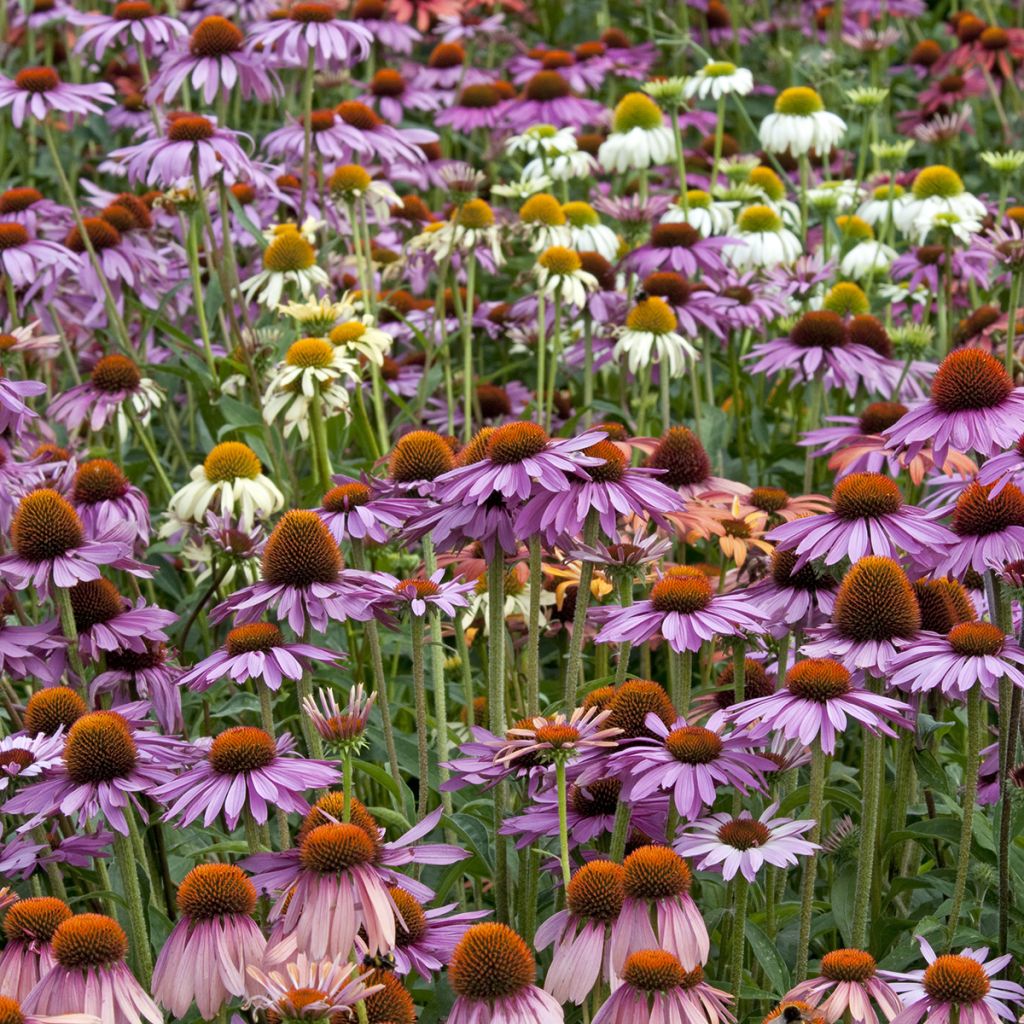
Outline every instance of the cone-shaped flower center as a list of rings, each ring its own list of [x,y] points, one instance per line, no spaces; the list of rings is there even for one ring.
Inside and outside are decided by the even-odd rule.
[[[459,96],[457,105],[463,107],[471,109],[488,109],[497,106],[501,99],[500,93],[492,85],[485,83],[479,83],[464,87]]]
[[[574,811],[584,817],[588,818],[614,815],[618,807],[621,783],[617,778],[597,779],[584,785],[571,785],[569,793],[569,800]]]
[[[265,547],[262,559],[262,575],[265,582],[274,585],[304,587],[317,583],[334,583],[342,566],[340,552],[330,533],[315,512],[303,510],[292,510],[285,514],[275,527]]]
[[[300,846],[300,861],[306,869],[322,874],[332,874],[344,871],[354,866],[368,863],[373,860],[376,852],[374,845],[365,830],[354,824],[329,823],[313,828],[303,839]]]
[[[67,732],[75,722],[85,714],[87,709],[83,700],[72,688],[65,686],[56,686],[37,691],[29,698],[23,717],[26,732],[32,735],[41,733],[52,737],[61,727]]]
[[[70,588],[69,595],[76,625],[79,632],[83,632],[98,624],[105,623],[121,613],[124,609],[123,599],[118,589],[111,581],[102,578],[94,581],[82,581]]]
[[[992,623],[980,622],[966,622],[954,626],[949,632],[947,638],[953,650],[959,655],[976,657],[989,656],[997,656],[1003,649],[1006,637],[1002,630]]]
[[[197,142],[212,139],[215,133],[215,127],[212,121],[200,115],[185,114],[176,116],[169,122],[167,129],[167,138],[172,141],[179,142]]]
[[[576,871],[569,883],[566,894],[567,905],[572,914],[582,918],[602,922],[613,921],[619,916],[625,896],[624,883],[624,867],[612,861],[593,861]]]
[[[607,440],[603,440],[585,450],[587,456],[605,459],[602,465],[585,467],[592,480],[599,483],[612,483],[620,481],[623,477],[628,465],[626,457],[621,450],[613,443]]]
[[[309,337],[300,339],[294,342],[287,351],[285,361],[289,366],[304,368],[327,368],[334,360],[335,348],[333,344],[326,339]]]
[[[113,14],[116,20],[127,21],[140,21],[155,15],[153,7],[145,0],[123,0],[115,6]]]
[[[394,97],[402,95],[407,88],[407,84],[403,76],[395,69],[383,68],[376,72],[370,84],[370,91],[375,96]]]
[[[692,431],[684,427],[675,427],[669,429],[662,437],[657,447],[647,461],[649,467],[666,470],[658,479],[667,486],[675,488],[701,483],[709,478],[711,469],[710,459],[701,442]]]
[[[850,672],[839,662],[829,659],[808,659],[794,665],[787,674],[786,679],[787,690],[796,697],[823,704],[849,693],[852,687]]]
[[[866,294],[859,286],[851,282],[839,282],[830,289],[823,300],[823,305],[825,309],[843,316],[851,316],[865,314],[869,308],[869,304]]]
[[[879,402],[870,404],[861,412],[858,422],[858,428],[863,435],[878,435],[888,429],[904,415],[908,410],[907,406],[896,402]]]
[[[370,175],[365,169],[357,165],[349,164],[338,167],[332,174],[329,180],[329,188],[334,194],[361,193],[366,191],[372,183],[372,179]]]
[[[629,330],[656,335],[664,335],[674,332],[677,326],[677,319],[674,312],[665,300],[652,295],[634,306],[629,312],[626,319],[626,325]]]
[[[1001,361],[990,354],[979,349],[964,348],[952,351],[943,361],[932,380],[931,393],[932,399],[939,410],[946,413],[995,407],[1001,404],[1013,391],[1013,383],[1007,374]]]
[[[487,457],[493,462],[500,465],[510,465],[522,462],[543,452],[550,440],[546,432],[537,424],[526,422],[519,422],[504,425],[495,429],[489,438],[487,449]]]
[[[239,478],[254,480],[260,475],[261,469],[260,460],[249,446],[239,442],[225,442],[215,446],[204,460],[204,472],[208,481],[212,483],[229,482]]]
[[[680,986],[686,973],[679,961],[673,954],[660,949],[638,951],[632,954],[626,960],[623,971],[623,980],[632,987],[644,992],[665,992]]]
[[[396,921],[396,944],[401,948],[412,946],[421,940],[427,932],[428,922],[422,904],[402,888],[395,886],[389,888],[389,892],[398,909],[401,916],[401,921]]]
[[[55,90],[60,86],[61,82],[59,77],[53,69],[46,67],[32,67],[23,69],[16,74],[14,80],[16,86],[21,90],[32,93],[43,93]]]
[[[493,226],[495,222],[494,213],[488,203],[481,199],[471,199],[462,205],[457,214],[456,222],[459,227],[468,230],[484,230]]]
[[[137,760],[136,747],[126,720],[118,713],[111,711],[96,711],[84,715],[75,722],[69,731],[63,755],[68,776],[77,785],[97,784],[127,777],[135,767]]]
[[[21,499],[13,519],[11,533],[13,546],[18,555],[29,561],[38,562],[59,557],[84,543],[84,532],[80,519],[71,505],[56,490],[44,488],[30,492]]]
[[[120,232],[112,225],[100,217],[85,217],[82,222],[89,240],[95,250],[99,251],[117,246],[121,240]],[[85,245],[79,228],[76,226],[71,228],[66,237],[64,243],[66,247],[77,253],[85,253]]]
[[[91,373],[91,382],[93,386],[102,391],[110,393],[135,390],[139,386],[142,376],[138,366],[128,357],[117,354],[111,354],[103,357],[97,362]]]
[[[746,850],[764,845],[770,838],[770,831],[762,822],[748,818],[736,818],[722,825],[718,830],[717,835],[722,842],[739,850]]]
[[[4,214],[24,211],[44,198],[41,192],[35,188],[23,186],[10,189],[0,194],[0,213]]]
[[[508,926],[498,923],[484,923],[470,927],[454,950],[449,964],[448,977],[450,985],[458,996],[479,1000],[493,1000],[512,996],[534,983],[536,967],[533,955],[521,937]]]
[[[943,165],[934,165],[924,168],[918,172],[913,182],[912,189],[913,195],[918,199],[937,198],[951,198],[959,195],[964,192],[964,184],[959,175],[950,168]]]
[[[838,982],[849,982],[862,983],[873,977],[876,971],[876,962],[872,954],[856,949],[840,949],[828,953],[822,958],[820,972],[822,976]]]
[[[788,337],[791,343],[802,349],[817,348],[830,349],[842,346],[847,341],[847,331],[845,323],[839,314],[829,310],[807,312],[792,328]]]
[[[713,597],[713,591],[707,575],[698,569],[687,567],[680,567],[654,584],[649,595],[653,606],[658,612],[669,613],[691,614],[705,609],[710,603]],[[682,569],[690,570],[683,574]]]
[[[748,497],[751,506],[768,513],[778,512],[789,504],[789,496],[786,491],[781,488],[766,486],[753,489]]]
[[[865,518],[875,518],[896,513],[902,505],[903,501],[899,487],[891,478],[875,473],[855,473],[844,478],[833,490],[832,499],[836,515],[845,520],[853,520]]]
[[[348,511],[353,508],[366,505],[371,500],[371,493],[369,487],[360,483],[346,483],[333,488],[324,495],[321,504],[325,510],[336,513]]]
[[[568,82],[557,71],[549,70],[542,70],[533,75],[526,84],[525,91],[526,99],[534,101],[547,101],[565,97],[569,95],[571,90]]]
[[[625,133],[636,128],[649,131],[663,126],[663,114],[652,98],[641,92],[632,92],[623,97],[616,105],[613,116],[613,132]]]
[[[609,728],[621,728],[623,739],[649,735],[645,722],[648,714],[653,713],[666,725],[670,725],[677,717],[676,710],[663,686],[657,682],[649,680],[631,680],[618,687],[608,705],[610,714],[605,724]]]
[[[836,598],[833,621],[842,635],[857,642],[885,641],[912,636],[920,627],[920,611],[913,588],[901,567],[893,560],[869,555],[857,562],[843,580]]]
[[[16,248],[26,245],[30,239],[27,231],[24,226],[18,223],[9,222],[7,223],[0,223],[0,251]]]
[[[914,583],[914,588],[921,610],[922,630],[945,634],[957,624],[976,620],[976,611],[970,598],[962,584],[948,577],[935,580],[921,579]]]
[[[58,926],[72,916],[72,911],[64,901],[53,897],[36,897],[21,900],[10,907],[4,917],[3,926],[4,935],[8,941],[49,943]]]
[[[552,275],[561,276],[570,276],[581,270],[582,262],[577,252],[571,249],[561,246],[552,246],[545,250],[538,258],[538,264]]]
[[[974,482],[962,491],[954,510],[951,523],[954,532],[961,536],[983,536],[999,533],[1012,526],[1024,527],[1024,494],[1013,484],[1006,484],[997,496],[991,496],[993,485],[984,485]]]
[[[288,15],[290,20],[301,23],[327,23],[333,21],[337,14],[337,9],[330,4],[326,3],[313,2],[313,0],[301,0],[301,2],[291,4]]]
[[[666,747],[676,760],[683,763],[694,765],[711,763],[721,754],[723,747],[722,739],[714,732],[706,728],[697,726],[685,726],[673,730],[665,740]]]
[[[190,42],[190,50],[193,56],[215,58],[240,51],[244,44],[244,36],[239,28],[222,16],[215,15],[204,18],[193,31]]]
[[[962,1004],[972,1004],[981,1000],[990,992],[990,981],[982,965],[970,957],[950,954],[937,957],[926,969],[922,982],[925,991],[933,999],[939,1002]]]
[[[71,916],[58,927],[54,935],[52,946],[55,959],[64,969],[108,968],[124,960],[128,950],[127,938],[119,923],[104,915],[88,913]]]
[[[285,230],[278,233],[264,250],[263,263],[265,270],[280,273],[297,272],[310,269],[315,264],[315,252],[311,244],[296,230]]]
[[[824,110],[824,104],[820,96],[813,88],[797,86],[783,90],[777,97],[774,104],[774,109],[776,113],[792,116],[809,116]]]
[[[213,919],[227,915],[250,915],[256,907],[257,894],[254,886],[242,870],[234,864],[201,864],[186,874],[178,889],[177,904],[182,913],[193,921]]]
[[[419,481],[429,481],[453,468],[454,461],[451,449],[441,436],[435,432],[422,430],[410,432],[399,439],[394,448],[389,461],[389,474],[395,482],[408,483]]]
[[[246,726],[238,726],[227,729],[214,739],[209,752],[209,761],[212,768],[220,774],[240,774],[265,768],[274,761],[276,754],[276,747],[273,737],[262,729]]]
[[[692,881],[692,875],[686,861],[668,847],[658,846],[642,846],[625,858],[623,883],[626,896],[635,899],[650,901],[670,899],[689,891]]]

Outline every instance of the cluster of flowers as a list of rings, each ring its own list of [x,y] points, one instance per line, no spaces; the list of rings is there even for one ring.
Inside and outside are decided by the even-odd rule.
[[[5,139],[0,246],[0,1024],[158,1024],[167,1019],[319,1024],[647,1024],[796,1024],[998,1024],[1023,1012],[1019,743],[1024,682],[1024,206],[1016,205],[1024,150],[1013,148],[1024,107],[1024,29],[1017,3],[986,2],[983,17],[914,0],[789,0],[770,10],[712,0],[557,5],[503,0],[193,0],[175,9],[141,0],[0,0],[0,135]]]

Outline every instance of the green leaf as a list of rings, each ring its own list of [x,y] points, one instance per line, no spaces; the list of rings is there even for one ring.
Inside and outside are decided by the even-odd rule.
[[[748,919],[745,930],[747,939],[751,946],[757,962],[765,972],[775,989],[777,996],[781,997],[790,987],[790,972],[780,954],[776,945],[758,925]]]
[[[834,882],[831,893],[832,911],[838,928],[846,942],[850,942],[852,938],[854,897],[857,875],[857,863],[847,863]]]

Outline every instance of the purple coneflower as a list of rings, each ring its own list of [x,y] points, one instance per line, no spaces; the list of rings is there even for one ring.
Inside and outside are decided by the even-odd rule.
[[[952,351],[940,364],[932,381],[930,398],[915,406],[885,432],[889,448],[912,456],[930,443],[939,464],[945,461],[947,450],[952,447],[964,453],[974,451],[983,456],[993,455],[1011,446],[1018,437],[1024,413],[1024,388],[1016,388],[999,360],[980,349],[963,348]]]
[[[26,288],[35,283],[42,269],[50,267],[58,274],[74,269],[74,258],[65,247],[56,242],[30,237],[26,228],[20,223],[1,221],[0,226],[0,270],[18,290]]]
[[[686,222],[663,222],[654,226],[648,243],[632,251],[625,259],[624,264],[643,277],[659,271],[674,271],[694,278],[699,273],[713,276],[725,275],[726,269],[721,251],[738,243],[728,238],[703,237],[699,231]]]
[[[50,685],[55,684],[63,672],[65,659],[63,653],[66,641],[62,635],[57,620],[53,619],[38,626],[8,625],[4,618],[0,618],[0,670],[9,674],[14,678],[36,677]]]
[[[553,959],[545,977],[544,989],[560,1003],[583,1004],[599,980],[610,983],[612,976],[611,963],[610,926],[619,917],[625,898],[623,865],[608,860],[595,860],[583,866],[574,873],[566,889],[566,909],[555,912],[542,923],[536,932],[535,945],[539,951],[553,945]]]
[[[536,965],[533,954],[520,936],[505,924],[481,923],[469,928],[453,952],[448,972],[448,980],[457,997],[448,1017],[448,1024],[481,1024],[484,1020],[494,1024],[515,1024],[528,1020],[533,1024],[560,1024],[564,1019],[562,1007],[554,998],[535,985]]]
[[[251,178],[253,171],[252,161],[238,143],[238,134],[219,126],[212,117],[180,112],[166,118],[166,135],[162,138],[144,138],[135,144],[111,151],[108,158],[120,162],[129,181],[133,183],[144,182],[149,185],[167,189],[196,178],[203,187],[207,187],[223,173],[229,181]]]
[[[83,29],[75,45],[75,52],[90,51],[97,60],[101,60],[106,50],[114,46],[123,47],[130,45],[140,46],[148,56],[188,33],[185,25],[175,18],[159,14],[147,0],[121,0],[110,14],[71,12],[69,20]]]
[[[764,628],[763,613],[747,594],[716,594],[707,575],[695,567],[680,566],[672,568],[652,587],[648,598],[629,606],[606,605],[592,611],[591,616],[603,625],[596,639],[597,643],[619,643],[627,641],[638,646],[653,637],[663,637],[674,652],[697,651],[704,642],[716,636],[741,636],[748,632],[761,633]]]
[[[137,796],[169,780],[172,776],[166,738],[145,734],[121,714],[113,711],[97,711],[80,716],[69,729],[63,755],[63,765],[50,771],[46,778],[24,789],[5,804],[2,810],[19,814],[34,814],[31,825],[58,813],[73,815],[82,823],[100,816],[117,832],[127,836],[129,830],[124,811],[133,805],[145,817]]]
[[[945,550],[935,552],[934,557],[921,560],[932,565],[937,574],[960,577],[970,569],[982,574],[991,569],[1001,569],[1005,563],[1024,559],[1024,492],[1010,482],[1001,487],[972,482],[962,490],[952,510],[951,524],[956,543]]]
[[[35,418],[39,415],[25,403],[25,399],[43,394],[47,389],[45,383],[31,380],[15,381],[4,375],[0,377],[0,434],[10,438],[18,438],[23,434],[26,421]]]
[[[765,863],[785,869],[798,863],[798,856],[811,854],[821,847],[800,837],[814,826],[814,821],[774,817],[779,805],[773,802],[756,820],[744,809],[737,818],[725,813],[715,814],[687,825],[673,846],[679,853],[698,858],[697,869],[720,869],[725,880],[730,880],[740,873],[750,883],[755,881],[757,873]]]
[[[730,496],[738,494],[742,497],[751,491],[747,485],[712,475],[710,458],[700,439],[687,427],[671,427],[658,439],[635,439],[634,444],[649,453],[644,466],[665,470],[658,482],[678,491],[685,498],[701,497],[707,491],[719,491]]]
[[[254,97],[262,102],[269,102],[281,92],[280,82],[265,60],[246,51],[243,32],[230,21],[219,15],[212,15],[203,19],[193,30],[187,45],[166,54],[149,85],[149,95],[168,104],[187,81],[207,105],[211,104],[219,94],[229,95],[237,85],[243,99]]]
[[[1003,1021],[1015,1019],[1016,1015],[1011,1006],[1024,1002],[1024,989],[1016,982],[993,979],[1013,958],[1009,953],[987,962],[988,948],[973,949],[965,948],[960,953],[937,956],[929,943],[921,936],[916,936],[928,966],[924,969],[907,972],[881,972],[903,1001],[903,1008],[892,1020],[894,1024],[916,1024],[924,1017],[932,1024],[948,1024],[956,1012],[957,1019],[971,1020],[978,1024],[999,1024]]]
[[[51,945],[53,936],[58,926],[72,916],[71,908],[62,900],[52,897],[34,897],[17,901],[7,909],[3,922],[3,932],[6,943],[0,955],[0,976],[4,981],[4,994],[22,1002],[41,979],[55,964]]]
[[[610,711],[593,706],[586,708],[575,708],[569,718],[560,712],[549,718],[536,717],[507,730],[507,742],[497,755],[497,760],[511,762],[523,758],[537,757],[547,761],[556,754],[569,756],[569,764],[580,758],[617,745],[621,729],[607,726]]]
[[[415,44],[424,37],[414,26],[397,21],[385,0],[357,0],[349,15],[351,20],[365,28],[375,40],[381,43],[385,49],[397,54],[410,54]]]
[[[516,517],[515,527],[519,536],[527,537],[540,533],[550,546],[580,536],[590,511],[596,511],[602,532],[609,537],[617,537],[618,516],[649,515],[664,528],[668,526],[661,513],[681,510],[682,500],[677,492],[667,487],[657,479],[664,471],[652,468],[633,468],[619,446],[603,439],[583,450],[584,456],[604,462],[587,466],[581,475],[574,474],[567,477],[568,489],[556,491],[542,489],[528,501]]]
[[[436,570],[429,578],[409,578],[401,580],[387,573],[379,572],[368,574],[364,591],[367,601],[371,602],[378,615],[406,607],[413,615],[424,616],[430,608],[454,618],[458,609],[467,608],[469,603],[467,596],[476,589],[477,581],[456,579],[443,582],[445,573],[444,568]]]
[[[14,590],[23,590],[32,585],[45,596],[51,586],[67,588],[78,582],[100,579],[100,566],[107,565],[139,575],[150,574],[147,568],[129,557],[134,533],[126,526],[116,527],[102,537],[88,538],[81,521],[72,506],[55,490],[48,487],[29,492],[19,503],[11,527],[12,554],[0,557],[0,574]]]
[[[594,1024],[647,1024],[654,1021],[674,1022],[697,1021],[718,1024],[721,1020],[732,1022],[735,1018],[726,1005],[732,998],[727,992],[712,987],[704,978],[703,968],[698,964],[688,971],[674,955],[664,949],[654,948],[635,951],[625,962],[619,984],[594,1017]]]
[[[375,495],[368,482],[354,480],[344,477],[334,477],[335,486],[324,495],[316,511],[339,544],[348,539],[384,544],[394,532],[400,530],[411,516],[422,508],[422,502],[412,499]]]
[[[101,1024],[141,1024],[142,1019],[154,1024],[162,1024],[163,1016],[159,1008],[135,978],[125,960],[128,950],[127,938],[121,926],[113,919],[102,914],[85,913],[74,915],[60,924],[54,933],[52,943],[54,965],[22,1003],[26,1013],[47,1016],[68,1013],[80,1013],[83,1007],[101,1011]]]
[[[299,680],[309,662],[335,664],[345,658],[342,653],[301,641],[293,642],[286,641],[278,627],[271,623],[255,622],[230,629],[222,647],[190,669],[178,681],[179,685],[202,693],[224,677],[239,685],[249,680],[258,680],[273,691],[279,690],[284,679]]]
[[[712,807],[717,797],[717,787],[734,787],[745,794],[751,789],[764,792],[763,772],[776,770],[774,762],[755,754],[750,749],[756,737],[735,733],[723,734],[721,727],[714,729],[690,724],[681,716],[669,727],[654,714],[648,714],[645,725],[654,736],[638,738],[615,755],[615,760],[622,765],[623,796],[627,801],[638,800],[658,791],[668,791],[680,816],[685,820],[695,820],[707,808]]]
[[[140,596],[134,605],[120,593],[115,584],[103,578],[76,583],[68,591],[82,654],[91,660],[97,660],[106,652],[127,650],[142,654],[148,650],[147,643],[165,642],[169,639],[163,628],[178,620],[175,613],[149,604]]]
[[[63,82],[55,70],[48,67],[29,67],[21,70],[11,79],[0,75],[0,108],[10,107],[13,126],[20,129],[27,115],[38,121],[44,121],[51,111],[66,114],[101,113],[101,104],[111,104],[114,93],[113,87],[107,82],[95,81],[80,85]]]
[[[340,955],[334,960],[309,960],[305,952],[301,952],[282,970],[261,971],[255,964],[248,965],[249,987],[252,991],[247,1002],[280,1020],[318,1022],[336,1015],[345,1020],[355,1016],[355,1006],[379,990],[379,986],[367,984],[370,974],[354,975],[358,968]]]
[[[435,112],[443,105],[444,95],[411,81],[400,72],[392,68],[384,67],[376,71],[367,86],[367,91],[358,97],[360,101],[366,103],[379,112],[384,118],[393,123],[400,123],[409,111]]]
[[[611,945],[611,966],[616,975],[621,976],[624,965],[630,954],[644,949],[661,948],[673,954],[683,965],[698,966],[707,962],[710,949],[710,940],[705,923],[690,893],[692,874],[686,862],[668,846],[640,846],[625,859],[623,882],[625,897],[620,914],[612,924]]]
[[[105,535],[125,523],[132,527],[140,544],[148,545],[150,534],[149,506],[147,496],[138,488],[133,486],[119,467],[106,459],[93,459],[79,464],[71,481],[70,500],[87,533],[93,537]]]
[[[4,737],[0,742],[0,793],[11,788],[16,780],[33,778],[60,763],[65,741],[62,731],[59,730],[51,736],[41,732],[34,735],[26,734],[17,734]]]
[[[1019,488],[1024,487],[1024,432],[1013,447],[1009,450],[986,460],[979,469],[978,482],[984,485],[995,485],[991,493],[995,495],[1007,484],[1012,483]]]
[[[177,905],[181,915],[161,949],[153,971],[152,988],[155,999],[176,1018],[184,1018],[193,1002],[204,1020],[212,1020],[225,1003],[254,994],[257,985],[247,974],[247,966],[261,963],[267,942],[252,916],[258,899],[255,888],[241,869],[234,865],[215,863],[200,865],[189,871],[177,889]]]
[[[883,674],[898,651],[919,634],[921,615],[915,591],[903,570],[895,561],[877,556],[868,556],[856,562],[843,579],[835,600],[831,625],[811,630],[802,651],[811,657],[833,657],[851,670],[860,669],[877,676]]]
[[[1015,686],[1024,687],[1024,651],[1011,636],[1006,635],[997,625],[985,622],[962,622],[952,627],[946,636],[923,633],[900,652],[889,664],[887,679],[889,685],[914,693],[927,692],[938,689],[948,698],[965,699],[969,690],[980,685],[987,700],[998,701],[1000,679],[1006,678]]]
[[[344,149],[344,161],[364,163],[368,160],[414,164],[423,162],[426,158],[420,145],[437,141],[435,132],[416,128],[396,128],[389,125],[369,106],[356,100],[346,100],[337,105],[335,111],[339,119],[337,126],[338,136]]]
[[[372,615],[371,605],[353,580],[343,575],[341,555],[337,544],[317,514],[311,511],[291,510],[280,519],[267,541],[261,560],[261,581],[237,591],[213,610],[210,617],[215,624],[233,613],[237,624],[249,624],[259,619],[267,609],[275,609],[280,619],[286,619],[296,634],[302,635],[308,620],[318,632],[325,632],[328,620],[367,619]]]
[[[568,82],[557,71],[545,70],[535,74],[526,83],[520,96],[504,104],[502,114],[504,120],[514,131],[523,131],[537,124],[551,125],[557,128],[567,127],[579,128],[587,124],[600,123],[606,115],[606,110],[599,102],[574,95]]]
[[[903,1003],[893,988],[879,976],[875,959],[871,954],[861,950],[848,948],[831,951],[822,957],[818,977],[801,982],[786,994],[784,1001],[802,1001],[810,1003],[828,1024],[833,1024],[848,1013],[851,1024],[878,1024],[878,1017],[871,1002],[877,1004],[887,1020],[891,1021],[902,1009]],[[820,1002],[827,993],[828,998]]]
[[[310,806],[301,794],[307,790],[327,787],[340,779],[340,772],[329,763],[295,756],[295,739],[289,733],[275,739],[263,729],[247,726],[235,726],[224,731],[210,741],[198,741],[208,750],[206,758],[152,792],[153,798],[168,805],[165,820],[177,819],[184,827],[201,816],[207,829],[222,812],[229,830],[234,830],[244,813],[260,824],[266,823],[273,808],[280,808],[286,812],[306,813]]]
[[[773,636],[780,637],[795,628],[806,629],[824,624],[832,615],[838,583],[833,577],[819,572],[810,564],[795,572],[796,556],[795,552],[776,550],[772,553],[768,574],[749,588],[746,593],[760,608]]]
[[[872,733],[895,736],[889,722],[908,728],[912,725],[911,710],[906,704],[854,685],[849,671],[839,662],[828,659],[807,659],[796,664],[787,672],[785,688],[773,694],[744,701],[727,709],[726,715],[739,729],[748,729],[751,740],[761,739],[771,733],[781,733],[785,738],[809,745],[818,739],[825,754],[834,754],[837,735],[846,731],[848,718],[852,718]]]
[[[890,477],[871,473],[856,473],[843,478],[832,492],[832,511],[794,520],[774,528],[766,537],[784,550],[793,549],[798,556],[793,571],[798,571],[811,561],[822,560],[827,567],[846,559],[855,562],[868,554],[897,559],[901,551],[911,555],[940,551],[955,544],[957,538],[948,529],[934,521],[942,512],[927,512],[904,502],[899,486]]]
[[[70,430],[77,430],[87,424],[91,431],[101,431],[110,420],[116,418],[120,436],[124,437],[127,432],[127,419],[124,407],[127,402],[143,424],[148,423],[152,409],[162,404],[162,393],[150,378],[144,377],[138,365],[129,357],[119,354],[109,354],[100,358],[92,369],[88,380],[65,391],[52,401],[47,413]]]
[[[366,696],[362,682],[350,688],[347,706],[339,705],[334,692],[323,688],[318,692],[319,705],[314,695],[304,697],[301,708],[319,735],[325,742],[338,745],[350,752],[360,749],[365,741],[365,734],[370,715],[376,701],[377,693]]]
[[[311,57],[317,70],[347,68],[359,63],[369,54],[374,37],[364,26],[351,20],[338,18],[338,8],[335,4],[316,0],[297,0],[286,7],[277,19],[254,26],[247,44],[248,51],[270,54],[284,67],[306,67]]]

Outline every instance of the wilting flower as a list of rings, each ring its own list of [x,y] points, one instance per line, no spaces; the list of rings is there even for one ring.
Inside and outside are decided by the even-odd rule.
[[[595,1024],[642,1024],[649,1021],[705,1021],[709,1024],[717,1024],[721,1020],[731,1022],[736,1019],[726,1006],[733,999],[727,992],[714,988],[705,981],[703,968],[698,964],[688,971],[673,954],[661,948],[637,950],[630,955],[623,966],[621,981],[593,1018]]]
[[[740,872],[748,882],[754,882],[758,871],[765,863],[783,868],[797,864],[799,856],[812,854],[819,846],[800,837],[816,824],[811,820],[795,820],[784,817],[774,817],[779,805],[773,802],[756,820],[744,809],[737,818],[725,813],[715,814],[686,826],[673,846],[679,853],[697,859],[697,869],[720,869],[727,882]]]
[[[907,728],[912,724],[911,709],[901,702],[854,685],[849,671],[839,662],[828,659],[806,659],[795,664],[787,673],[785,688],[773,694],[744,701],[729,708],[725,714],[738,730],[748,730],[750,741],[761,739],[771,733],[777,733],[808,746],[817,740],[826,754],[834,754],[837,734],[846,732],[849,717],[874,734],[896,735],[889,722]]]
[[[966,948],[959,954],[936,955],[930,944],[922,936],[916,936],[928,966],[924,969],[907,972],[880,972],[890,983],[903,1002],[904,1008],[892,1019],[895,1024],[916,1024],[925,1016],[936,1024],[947,1024],[954,1014],[968,1016],[979,1024],[998,1024],[1015,1016],[1010,1006],[1024,1002],[1024,989],[1017,983],[993,978],[1013,959],[1009,953],[986,962],[989,948],[972,949]]]
[[[281,970],[263,971],[253,963],[248,965],[250,995],[246,1002],[287,1021],[308,1021],[312,1024],[334,1014],[351,1016],[355,1006],[378,990],[378,986],[366,984],[369,974],[355,975],[357,967],[340,956],[333,960],[310,960],[303,950]]]
[[[23,1009],[29,1014],[49,1017],[67,1013],[80,1014],[82,1006],[100,1009],[102,1024],[139,1024],[144,1019],[152,1024],[161,1024],[164,1015],[135,978],[125,961],[128,950],[127,937],[118,922],[102,914],[84,913],[74,915],[61,923],[54,933],[52,943],[54,966],[23,1001]]]
[[[448,1018],[449,1024],[477,1024],[485,1020],[498,1024],[516,1024],[527,1019],[534,1024],[561,1024],[564,1018],[562,1007],[553,997],[535,985],[536,964],[532,953],[519,935],[506,925],[497,923],[475,924],[467,930],[452,954],[448,972],[449,983],[457,997]]]
[[[325,787],[339,780],[341,774],[330,763],[294,756],[295,740],[289,733],[275,739],[262,729],[236,725],[210,740],[201,740],[198,745],[205,748],[206,758],[154,791],[155,798],[167,805],[166,820],[180,819],[181,825],[187,825],[202,815],[204,826],[209,827],[222,812],[228,828],[234,830],[243,814],[250,815],[258,824],[266,823],[272,808],[280,808],[287,812],[305,813],[310,807],[301,794],[307,790]]]
[[[193,1001],[204,1020],[213,1019],[225,1003],[255,993],[255,981],[247,975],[247,966],[262,962],[266,941],[252,915],[258,898],[255,888],[239,867],[228,864],[200,864],[187,874],[177,889],[177,906],[181,915],[161,949],[153,973],[152,990],[156,999],[176,1018],[185,1017]]]

